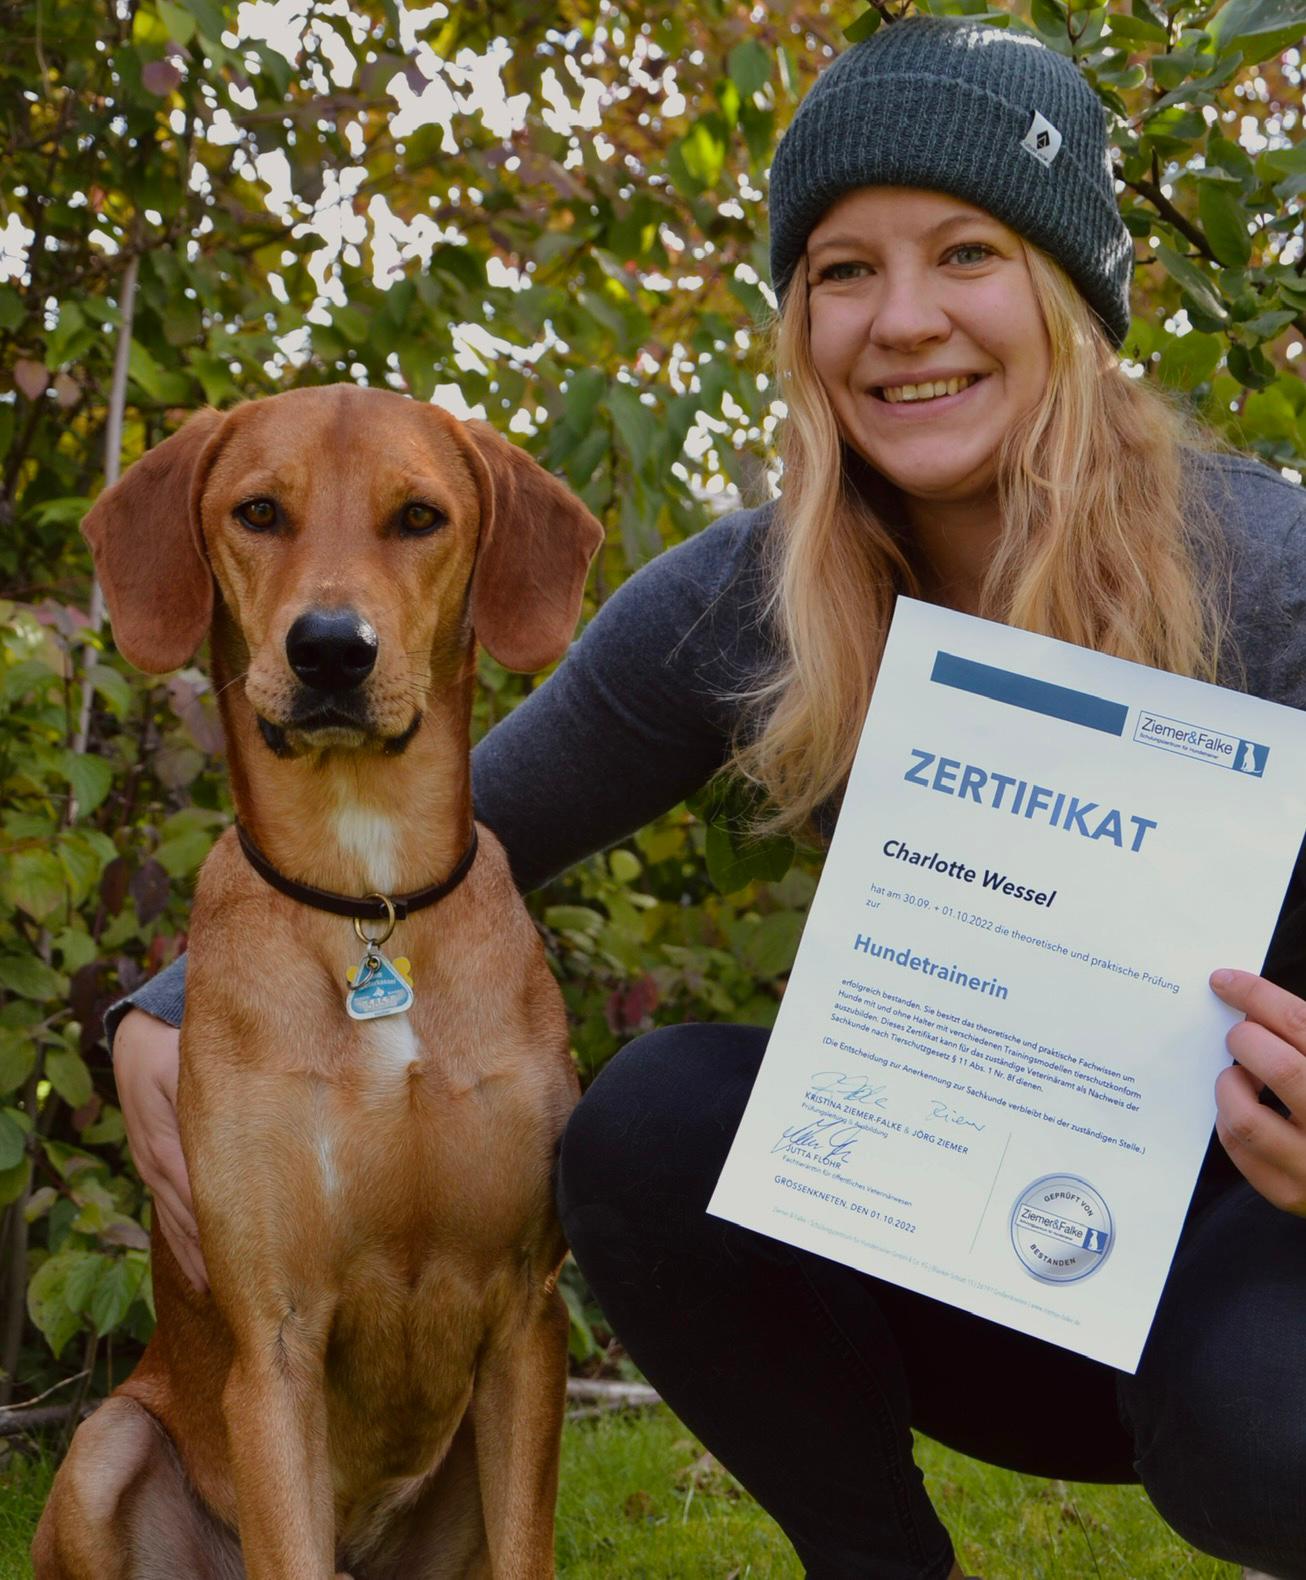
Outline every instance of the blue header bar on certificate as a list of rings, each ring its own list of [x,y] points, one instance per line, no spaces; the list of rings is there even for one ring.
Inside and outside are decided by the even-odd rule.
[[[1127,706],[1104,698],[968,659],[938,650],[930,678],[933,682],[1050,717],[1118,736],[1123,735],[1129,710]]]

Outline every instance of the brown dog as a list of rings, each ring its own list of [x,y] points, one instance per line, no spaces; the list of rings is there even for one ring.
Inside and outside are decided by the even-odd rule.
[[[563,1248],[549,1186],[554,1147],[577,1094],[562,1003],[499,846],[484,830],[464,882],[400,922],[393,952],[411,959],[412,1008],[361,1021],[345,1011],[350,967],[369,973],[360,937],[384,931],[278,891],[247,859],[233,829],[205,862],[194,909],[178,1113],[212,1294],[196,1294],[157,1231],[153,1240],[157,1330],[135,1372],[79,1430],[56,1480],[33,1547],[37,1580],[325,1580],[345,1568],[358,1580],[552,1575],[553,1511],[565,1373],[566,1314],[554,1284]],[[537,669],[566,649],[601,528],[557,481],[494,432],[395,394],[340,385],[297,391],[192,419],[103,495],[85,521],[122,653],[151,673],[185,664],[209,630],[238,816],[251,843],[283,880],[352,898],[424,890],[466,867],[472,831],[468,746],[475,638],[510,669]]]

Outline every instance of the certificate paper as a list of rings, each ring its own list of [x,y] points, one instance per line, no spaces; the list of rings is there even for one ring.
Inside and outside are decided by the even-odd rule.
[[[1220,965],[1256,969],[1263,960],[1306,822],[1306,714],[913,600],[900,599],[831,849],[759,1077],[709,1208],[713,1214],[1131,1372],[1141,1354],[1215,1117],[1213,1082],[1228,1060],[1223,1037],[1238,1017],[1212,995],[1206,979]]]

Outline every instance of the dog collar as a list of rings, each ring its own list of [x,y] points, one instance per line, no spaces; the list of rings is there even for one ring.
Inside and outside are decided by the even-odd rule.
[[[443,899],[460,885],[472,868],[478,848],[477,830],[473,822],[469,845],[448,877],[441,882],[408,894],[389,896],[376,895],[360,898],[338,894],[295,881],[282,874],[260,851],[238,819],[235,826],[243,852],[251,865],[266,882],[287,896],[317,909],[363,921],[398,921]]]

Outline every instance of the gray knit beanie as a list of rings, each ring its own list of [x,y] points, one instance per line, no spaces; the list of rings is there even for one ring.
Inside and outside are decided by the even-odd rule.
[[[946,192],[985,210],[1056,259],[1067,271],[1119,347],[1128,331],[1133,245],[1116,207],[1103,108],[1074,63],[1025,34],[955,18],[915,17],[881,27],[872,37],[850,48],[825,70],[802,102],[777,149],[770,175],[771,260],[774,289],[782,300],[815,224],[835,200],[850,190],[870,184],[915,187]]]

